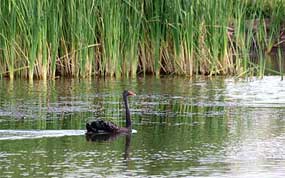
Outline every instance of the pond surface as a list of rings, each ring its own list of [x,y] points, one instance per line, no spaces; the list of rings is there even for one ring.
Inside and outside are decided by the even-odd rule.
[[[121,80],[104,79],[81,80],[62,79],[45,83],[41,81],[35,81],[31,83],[21,80],[14,81],[0,80],[0,175],[4,177],[234,177],[267,177],[285,177],[285,81],[280,81],[280,77],[266,77],[262,79],[237,80],[226,78],[200,78],[194,79],[170,77],[157,79],[148,77],[144,78]],[[124,89],[131,89],[138,95],[129,99],[132,114],[133,126],[137,133],[127,136],[89,138],[85,136],[85,122],[100,118],[113,122],[121,126],[125,125],[121,94]]]

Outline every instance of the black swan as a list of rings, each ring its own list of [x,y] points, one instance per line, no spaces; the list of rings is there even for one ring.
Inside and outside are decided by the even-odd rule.
[[[134,96],[136,95],[134,92],[125,90],[123,93],[123,99],[125,107],[126,117],[126,127],[119,127],[113,123],[112,122],[104,121],[101,119],[96,120],[89,123],[86,123],[87,134],[91,134],[106,133],[114,133],[112,134],[119,133],[130,133],[132,130],[131,125],[132,125],[131,121],[130,112],[128,105],[128,96]]]

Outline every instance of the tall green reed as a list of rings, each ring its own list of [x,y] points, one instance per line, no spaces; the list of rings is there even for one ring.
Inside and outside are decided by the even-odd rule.
[[[127,77],[150,73],[157,76],[161,74],[194,75],[227,75],[248,76],[249,74],[264,75],[266,64],[264,53],[268,53],[280,45],[278,40],[284,24],[283,20],[285,9],[283,1],[279,0],[270,1],[266,0],[257,1],[241,0],[214,0],[210,1],[204,0],[187,1],[181,0],[168,1],[162,0],[151,1],[123,0],[116,1],[106,0],[96,0],[92,1],[82,0],[37,1],[33,0],[14,0],[12,1],[1,1],[0,12],[0,54],[1,74],[12,79],[16,76],[32,79],[37,78],[45,79],[60,76],[89,77],[94,75],[105,76]],[[252,52],[256,53],[259,59],[256,63],[252,58]]]
[[[123,75],[127,77],[129,76],[133,77],[136,76],[138,66],[139,58],[139,44],[141,29],[142,24],[144,19],[143,18],[142,9],[141,5],[138,1],[134,1],[126,0],[122,7],[123,7],[123,15],[126,17],[123,22],[124,26],[123,27],[123,35],[122,33],[123,38],[121,39],[123,44],[122,49],[124,51],[123,56],[122,71]]]
[[[101,0],[100,3],[99,9],[101,13],[100,25],[101,37],[100,41],[102,46],[102,54],[103,52],[102,60],[101,73],[104,75],[114,76],[119,77],[121,76],[122,68],[121,66],[122,62],[121,44],[120,42],[122,30],[122,20],[121,5],[122,5],[119,1],[105,0]]]

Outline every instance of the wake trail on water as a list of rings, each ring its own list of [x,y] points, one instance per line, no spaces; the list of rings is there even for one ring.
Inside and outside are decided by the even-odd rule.
[[[84,130],[0,130],[0,140],[7,140],[26,139],[32,139],[50,137],[56,137],[71,136],[75,136],[84,135],[86,131]]]

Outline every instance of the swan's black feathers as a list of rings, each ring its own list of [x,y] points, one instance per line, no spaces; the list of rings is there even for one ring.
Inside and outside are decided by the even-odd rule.
[[[96,120],[86,124],[86,128],[88,133],[92,133],[109,132],[115,132],[120,129],[119,128],[119,127],[114,124],[114,123],[106,121],[103,121],[102,119],[98,119]]]

